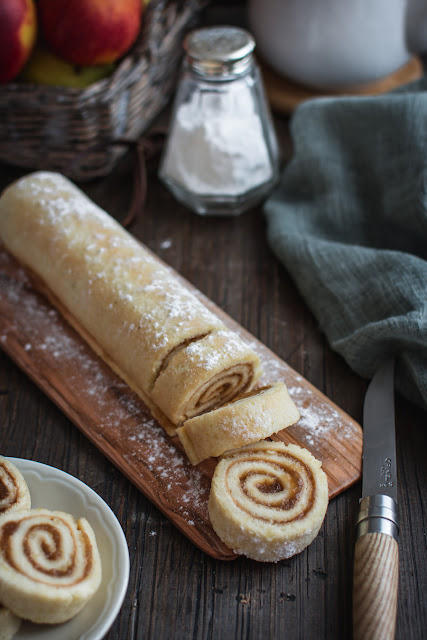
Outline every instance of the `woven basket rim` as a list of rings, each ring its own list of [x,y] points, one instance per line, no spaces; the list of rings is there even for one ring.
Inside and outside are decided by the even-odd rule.
[[[132,48],[118,63],[111,75],[83,88],[59,87],[26,82],[9,83],[0,87],[0,160],[33,170],[46,169],[59,171],[74,179],[87,180],[108,174],[126,149],[106,146],[100,151],[90,152],[78,167],[69,168],[76,154],[90,150],[97,143],[125,138],[131,141],[139,138],[148,128],[170,97],[177,80],[178,65],[184,53],[181,39],[184,32],[196,25],[198,16],[210,0],[150,0],[137,38]]]

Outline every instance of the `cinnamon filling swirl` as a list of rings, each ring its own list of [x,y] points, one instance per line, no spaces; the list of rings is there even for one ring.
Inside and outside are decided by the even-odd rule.
[[[63,176],[49,172],[36,172],[20,179],[5,190],[0,197],[0,237],[6,247],[35,277],[37,285],[95,351],[131,387],[136,391],[156,416],[161,412],[166,418],[163,425],[168,432],[167,419],[176,427],[185,419],[219,405],[252,386],[260,375],[260,362],[258,357],[237,335],[227,330],[224,324],[176,274],[74,185]],[[210,346],[210,357],[203,353],[204,367],[194,353],[202,343]],[[223,344],[223,334],[228,334],[227,345]]]
[[[253,516],[254,509],[248,509],[248,503],[259,506],[256,517],[265,522],[291,522],[305,517],[313,507],[315,487],[315,481],[312,471],[307,464],[296,458],[280,452],[280,458],[284,458],[281,464],[263,459],[252,457],[246,462],[242,461],[236,461],[228,467],[226,475],[226,486],[236,507]],[[240,491],[238,492],[232,490],[237,479],[240,484]],[[260,507],[266,507],[268,511],[263,511]],[[250,466],[250,470],[245,470],[246,466]],[[244,500],[239,498],[244,496]]]
[[[186,407],[184,415],[184,419],[189,419],[195,416],[202,414],[230,401],[235,397],[243,393],[251,386],[254,374],[254,368],[247,362],[242,364],[238,364],[216,375],[198,390]]]
[[[225,404],[252,387],[261,374],[261,368],[259,358],[246,343],[242,341],[238,335],[226,329],[222,329],[210,333],[202,338],[189,344],[171,356],[167,365],[160,373],[155,383],[151,394],[154,401],[175,425],[180,425],[188,419],[205,413]]]
[[[267,385],[259,389],[240,393],[226,404],[216,409],[212,406],[210,411],[189,419],[176,431],[192,464],[197,464],[206,458],[219,456],[227,451],[238,448],[249,443],[257,442],[288,427],[299,420],[299,412],[289,395],[286,386],[282,381],[271,385]]]
[[[1,515],[13,509],[17,509],[21,508],[28,509],[31,505],[31,500],[29,490],[24,478],[18,468],[5,458],[0,455],[0,515]]]
[[[306,450],[294,445],[286,445],[282,442],[271,442],[263,441],[237,450],[223,456],[215,470],[209,502],[209,513],[212,525],[219,537],[232,549],[254,559],[264,561],[277,561],[300,552],[316,537],[324,518],[328,502],[328,491],[327,480],[319,462]]]
[[[101,564],[94,534],[88,522],[83,518],[76,522],[70,514],[42,509],[15,511],[0,517],[0,601],[18,616],[37,622],[62,622],[72,617],[81,609],[97,590],[101,579]]]

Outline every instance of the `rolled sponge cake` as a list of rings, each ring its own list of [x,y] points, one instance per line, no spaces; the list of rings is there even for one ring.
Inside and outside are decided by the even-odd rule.
[[[102,575],[101,562],[94,532],[85,517],[75,521],[72,515],[64,512],[44,509],[32,509],[29,489],[23,476],[17,467],[7,458],[0,456],[0,640],[8,640],[15,635],[23,618],[36,622],[55,623],[64,622],[78,613],[87,603],[98,589]]]
[[[0,516],[21,509],[30,509],[31,505],[31,498],[28,486],[21,472],[11,461],[0,455]],[[14,614],[0,603],[0,640],[11,640],[20,628],[21,623],[21,619]]]
[[[215,469],[208,506],[211,523],[216,533],[225,544],[239,554],[243,554],[257,561],[275,562],[288,558],[304,550],[316,538],[324,519],[328,504],[328,485],[326,475],[321,468],[321,463],[309,451],[294,444],[286,445],[282,442],[262,441],[229,452],[222,457]]]
[[[31,506],[31,499],[29,490],[26,482],[22,474],[16,466],[5,457],[0,456],[0,516],[14,509],[29,509]]]
[[[0,238],[8,251],[33,274],[43,290],[98,353],[149,405],[158,408],[172,424],[172,431],[188,418],[221,405],[238,395],[251,389],[261,374],[261,365],[258,355],[236,334],[228,330],[220,319],[184,284],[178,276],[65,177],[52,172],[36,172],[22,178],[8,187],[0,196]],[[205,356],[210,349],[211,358]]]
[[[243,394],[230,402],[219,408],[188,420],[176,431],[191,462],[195,465],[209,457],[216,457],[228,451],[259,441],[280,431],[290,426],[298,421],[300,417],[299,411],[290,397],[285,384],[280,381]]]
[[[70,514],[58,511],[50,511],[46,509],[35,509],[29,510],[17,509],[0,516],[0,600],[14,615],[39,623],[61,623],[73,617],[87,604],[99,587],[102,575],[101,562],[94,533],[85,517],[75,521]]]

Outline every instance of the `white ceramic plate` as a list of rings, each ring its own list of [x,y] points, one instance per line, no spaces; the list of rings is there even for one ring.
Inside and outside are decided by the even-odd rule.
[[[116,617],[123,602],[127,588],[129,575],[129,556],[127,544],[123,531],[115,515],[98,494],[76,478],[62,471],[47,465],[24,459],[8,458],[22,473],[28,485],[34,508],[44,507],[51,510],[60,510],[72,514],[75,518],[86,517],[94,530],[102,562],[102,582],[95,595],[78,615],[66,623],[55,625],[40,625],[24,622],[13,640],[100,640],[106,634]]]

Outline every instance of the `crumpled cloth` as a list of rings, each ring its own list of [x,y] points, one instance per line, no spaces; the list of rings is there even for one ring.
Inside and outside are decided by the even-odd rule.
[[[308,101],[299,106],[292,116],[290,125],[294,149],[292,157],[283,172],[280,183],[264,205],[269,243],[290,274],[319,323],[332,349],[339,353],[356,373],[369,380],[382,361],[392,354],[396,356],[396,387],[403,395],[423,408],[427,408],[427,76],[392,93],[371,97],[320,98]]]

